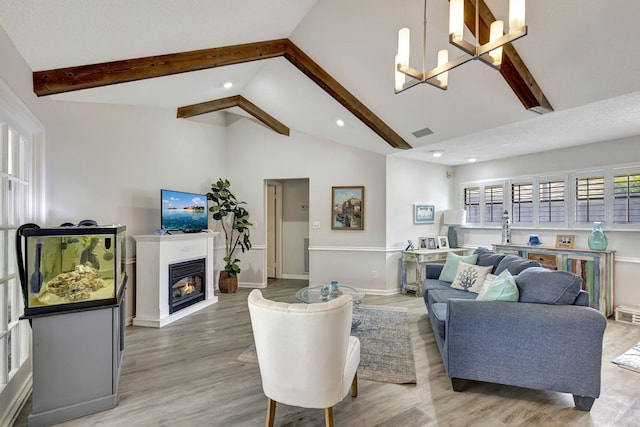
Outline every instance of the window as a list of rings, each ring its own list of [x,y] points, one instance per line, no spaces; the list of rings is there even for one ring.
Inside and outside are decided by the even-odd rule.
[[[605,220],[605,181],[603,176],[594,177],[576,178],[575,193],[575,219],[577,223],[586,223]]]
[[[614,224],[640,224],[640,174],[626,174],[624,175],[615,175],[613,181],[614,194],[613,209],[613,220]]]
[[[480,215],[480,187],[473,187],[469,188],[464,188],[464,205],[466,213],[466,223],[479,224],[481,220]]]
[[[30,222],[43,223],[43,201],[42,147],[44,132],[43,127],[6,85],[0,79],[0,401],[8,403],[7,408],[19,407],[18,400],[22,392],[28,385],[31,369],[31,330],[27,320],[19,320],[25,311],[18,272],[15,250],[16,229],[22,224]]]
[[[511,184],[511,200],[512,224],[516,225],[519,224],[533,224],[533,184],[529,183],[524,184]]]
[[[565,187],[565,182],[562,180],[539,181],[539,214],[538,219],[540,224],[560,224],[566,221]]]
[[[484,201],[484,223],[502,223],[502,217],[504,209],[504,189],[501,183],[500,185],[491,185],[485,186],[484,191],[485,200]]]

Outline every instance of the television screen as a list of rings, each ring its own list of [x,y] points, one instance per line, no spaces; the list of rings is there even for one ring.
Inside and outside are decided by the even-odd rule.
[[[207,201],[206,195],[202,194],[190,193],[161,189],[161,227],[168,231],[182,231],[191,232],[203,230],[208,228]]]

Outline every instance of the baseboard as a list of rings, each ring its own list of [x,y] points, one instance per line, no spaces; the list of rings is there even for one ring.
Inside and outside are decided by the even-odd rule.
[[[292,279],[305,280],[309,280],[309,275],[307,274],[300,275],[290,274],[283,274],[282,277],[282,279]]]
[[[239,282],[238,285],[239,288],[244,288],[259,289],[263,289],[267,287],[267,283],[255,283],[243,282]]]

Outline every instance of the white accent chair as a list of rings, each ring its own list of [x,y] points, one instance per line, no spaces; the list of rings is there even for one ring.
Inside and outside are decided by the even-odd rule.
[[[352,298],[346,295],[327,302],[315,304],[289,304],[265,299],[260,291],[256,289],[249,294],[248,303],[264,393],[268,399],[266,426],[271,427],[274,423],[276,402],[299,407],[325,409],[325,422],[327,427],[333,426],[333,406],[342,400],[350,389],[353,397],[357,396],[357,370],[360,360],[360,343],[358,338],[350,336],[352,316]]]

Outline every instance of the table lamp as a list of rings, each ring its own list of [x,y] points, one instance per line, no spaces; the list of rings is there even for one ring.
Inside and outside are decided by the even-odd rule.
[[[443,212],[443,221],[445,225],[448,225],[448,239],[450,248],[458,248],[458,238],[457,234],[456,225],[460,225],[465,223],[466,217],[466,210],[448,210]]]

